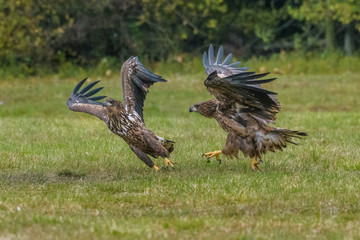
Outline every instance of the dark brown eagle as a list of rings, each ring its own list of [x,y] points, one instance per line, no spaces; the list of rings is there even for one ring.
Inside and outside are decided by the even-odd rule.
[[[102,96],[90,97],[102,90],[102,87],[89,91],[92,87],[96,85],[99,81],[91,83],[78,92],[81,87],[87,79],[82,80],[74,89],[67,103],[68,108],[73,111],[80,112],[84,112],[96,116],[105,122],[111,131],[122,138],[136,155],[139,158],[146,164],[157,171],[159,168],[155,165],[148,155],[155,158],[162,157],[166,165],[173,167],[173,162],[167,159],[174,148],[174,142],[163,138],[156,135],[146,127],[143,117],[143,109],[144,101],[148,92],[149,87],[156,82],[167,82],[162,77],[154,74],[144,67],[137,57],[130,57],[122,66],[121,73],[123,93],[123,103],[108,97],[103,103],[99,101],[107,96]]]
[[[217,160],[221,162],[219,155],[222,153],[229,157],[238,157],[238,150],[242,151],[244,155],[252,158],[252,170],[260,170],[258,166],[262,161],[260,156],[268,151],[282,150],[288,143],[296,144],[292,138],[300,138],[307,135],[307,133],[269,126],[270,123],[275,123],[276,115],[280,110],[280,105],[276,97],[276,93],[263,89],[261,85],[275,80],[275,78],[265,79],[259,79],[269,74],[268,73],[258,74],[254,72],[247,72],[248,68],[238,67],[241,62],[230,63],[233,55],[229,54],[223,62],[223,47],[220,46],[215,61],[213,46],[210,45],[208,53],[204,52],[203,57],[203,63],[208,76],[204,83],[208,90],[216,99],[198,103],[190,107],[189,112],[197,112],[202,115],[209,118],[215,118],[220,126],[228,133],[226,143],[223,149],[203,154],[208,158],[216,156]]]

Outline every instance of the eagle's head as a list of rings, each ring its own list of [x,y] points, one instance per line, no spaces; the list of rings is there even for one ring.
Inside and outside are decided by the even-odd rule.
[[[217,105],[216,101],[211,100],[209,101],[201,102],[194,105],[189,108],[189,112],[196,112],[204,116],[209,118],[213,118],[215,116]]]
[[[190,114],[192,112],[198,112],[197,108],[198,109],[199,108],[199,104],[194,104],[196,105],[192,105],[189,109]]]
[[[116,100],[115,100],[111,98],[107,98],[106,100],[105,98],[104,104],[103,102],[104,106],[108,107],[113,106],[116,104]]]
[[[109,114],[110,113],[115,113],[115,114],[119,112],[120,111],[122,111],[123,107],[122,103],[121,102],[111,98],[107,98],[104,102],[103,104],[107,109]]]

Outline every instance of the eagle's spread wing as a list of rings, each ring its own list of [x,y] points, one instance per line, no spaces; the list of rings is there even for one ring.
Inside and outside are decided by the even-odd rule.
[[[210,93],[216,97],[220,102],[220,107],[224,109],[232,107],[240,108],[239,111],[244,112],[261,114],[264,117],[269,120],[275,120],[275,115],[280,109],[279,104],[268,95],[274,95],[276,93],[263,89],[257,85],[265,83],[275,80],[275,78],[260,80],[258,79],[265,76],[269,73],[260,74],[256,74],[253,72],[245,72],[223,78],[219,77],[216,71],[208,76],[204,83]]]
[[[143,121],[143,109],[144,101],[148,92],[149,87],[156,82],[167,82],[162,77],[154,74],[144,67],[137,57],[130,57],[123,65],[121,71],[122,83],[124,104],[128,111],[136,111]]]
[[[264,89],[259,85],[275,80],[275,78],[259,80],[269,73],[257,74],[254,72],[246,72],[247,68],[238,68],[236,67],[240,62],[229,64],[232,56],[229,54],[224,61],[220,63],[223,57],[223,49],[221,46],[218,52],[216,61],[215,62],[213,48],[210,44],[208,58],[206,52],[204,54],[203,59],[205,70],[209,75],[204,83],[210,93],[215,96],[220,103],[221,110],[234,120],[246,125],[241,117],[241,113],[250,113],[266,122],[272,122],[276,119],[276,115],[280,110],[280,105],[278,101],[275,97],[276,93]]]
[[[107,96],[102,96],[90,97],[99,92],[104,87],[97,88],[93,90],[88,91],[93,87],[100,81],[93,82],[85,87],[80,91],[79,90],[88,78],[85,78],[77,84],[72,93],[66,104],[70,110],[78,112],[84,112],[96,116],[105,122],[108,118],[106,109],[103,103],[97,101],[106,97]]]

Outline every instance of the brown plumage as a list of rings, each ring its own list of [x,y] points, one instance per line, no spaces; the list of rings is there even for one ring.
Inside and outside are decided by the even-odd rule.
[[[223,49],[221,45],[215,61],[212,44],[210,45],[208,53],[204,52],[203,59],[205,70],[208,76],[204,83],[208,90],[215,98],[211,100],[199,103],[190,107],[189,112],[197,112],[202,115],[209,118],[215,118],[219,124],[228,134],[225,146],[222,150],[206,153],[205,156],[210,157],[216,156],[219,161],[220,159],[219,154],[222,153],[229,157],[238,157],[239,149],[245,155],[253,159],[251,167],[255,170],[259,170],[258,165],[261,161],[261,155],[269,151],[281,150],[286,147],[287,143],[297,144],[293,140],[293,138],[300,138],[307,133],[269,126],[270,123],[275,123],[276,115],[280,110],[280,105],[276,97],[276,93],[263,89],[260,85],[275,80],[275,78],[267,79],[260,79],[269,73],[259,74],[252,72],[246,72],[247,68],[238,68],[239,62],[230,64],[232,56],[230,53],[222,63],[223,56]]]
[[[68,108],[73,111],[84,112],[96,116],[105,122],[111,131],[122,138],[129,146],[136,155],[139,158],[150,167],[158,171],[158,167],[153,162],[148,155],[155,158],[160,157],[164,158],[165,164],[172,166],[173,162],[167,159],[174,148],[174,142],[163,138],[156,135],[146,127],[143,117],[143,106],[149,87],[156,82],[167,82],[162,77],[152,73],[144,67],[137,57],[130,57],[123,65],[121,71],[124,104],[111,98],[107,98],[103,103],[97,101],[105,98],[105,96],[91,97],[103,88],[98,88],[89,92],[89,90],[100,81],[91,83],[78,92],[81,87],[87,79],[83,80],[76,86],[67,102]]]

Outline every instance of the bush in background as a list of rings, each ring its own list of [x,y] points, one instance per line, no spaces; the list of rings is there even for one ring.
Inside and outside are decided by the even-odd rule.
[[[187,1],[175,0],[171,1],[161,0],[106,0],[102,1],[88,0],[48,0],[0,0],[0,74],[12,73],[19,77],[36,74],[45,74],[58,70],[65,76],[70,75],[77,67],[102,69],[106,65],[116,65],[132,55],[140,55],[143,61],[158,61],[179,63],[181,66],[185,53],[188,59],[193,53],[197,56],[211,43],[224,45],[226,50],[245,59],[251,59],[255,56],[270,56],[278,53],[272,59],[277,59],[281,52],[293,52],[307,59],[332,55],[335,60],[344,55],[353,55],[360,46],[360,2],[352,0],[282,0],[258,1],[212,0]]]

